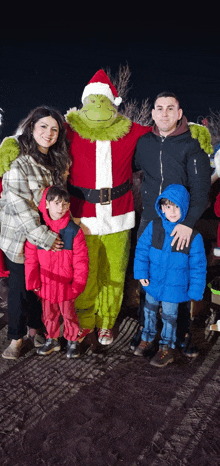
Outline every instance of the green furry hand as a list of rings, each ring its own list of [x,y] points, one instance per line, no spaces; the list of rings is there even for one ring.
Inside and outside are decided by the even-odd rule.
[[[19,147],[18,143],[16,139],[12,137],[9,137],[4,139],[0,147],[0,177],[2,177],[4,173],[10,169],[10,166],[13,160],[15,160],[19,154]]]
[[[201,148],[208,154],[212,154],[214,152],[213,148],[211,144],[211,136],[209,130],[204,126],[192,123],[189,123],[189,127],[191,134],[192,138],[197,139],[199,143]]]

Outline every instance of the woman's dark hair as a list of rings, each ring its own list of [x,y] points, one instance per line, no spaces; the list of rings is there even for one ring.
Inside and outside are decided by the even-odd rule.
[[[33,157],[37,163],[39,163],[51,171],[52,177],[54,184],[63,184],[64,182],[62,176],[65,172],[66,168],[69,163],[68,147],[68,143],[66,139],[66,132],[64,124],[65,120],[58,110],[45,106],[40,106],[31,111],[27,117],[20,124],[18,130],[19,135],[18,139],[20,150],[20,155],[29,155]],[[39,151],[38,146],[33,136],[33,129],[37,121],[47,116],[50,116],[56,120],[59,128],[59,134],[56,143],[49,148],[47,154],[44,154]]]
[[[53,201],[57,196],[59,201],[65,200],[64,201],[69,203],[70,201],[70,196],[68,192],[62,187],[64,186],[58,186],[52,185],[48,190],[46,196],[46,200],[49,202]]]

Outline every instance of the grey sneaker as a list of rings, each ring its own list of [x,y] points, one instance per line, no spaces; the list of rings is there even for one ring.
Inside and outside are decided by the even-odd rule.
[[[61,347],[61,346],[58,340],[53,339],[49,338],[50,339],[47,339],[45,344],[39,348],[38,347],[37,354],[42,355],[49,355],[51,352],[56,351],[60,351]]]
[[[77,341],[68,341],[67,344],[67,350],[66,357],[69,358],[75,358],[80,356],[79,342]]]
[[[165,345],[163,347],[159,348],[159,349],[155,356],[151,359],[150,364],[157,367],[163,367],[170,363],[172,363],[174,360],[174,349],[171,348]]]

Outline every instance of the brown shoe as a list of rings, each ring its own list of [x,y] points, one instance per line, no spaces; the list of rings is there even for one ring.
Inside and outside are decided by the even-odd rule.
[[[6,348],[2,354],[2,357],[6,359],[10,359],[15,360],[19,358],[20,353],[22,345],[22,341],[21,344],[17,344],[13,343],[12,345],[12,343]]]
[[[148,342],[143,340],[142,339],[138,347],[135,349],[134,354],[134,355],[139,356],[144,356],[144,355],[148,350],[151,351],[154,349],[154,342],[152,341]]]
[[[154,357],[151,359],[150,364],[157,367],[163,367],[170,363],[172,363],[174,360],[174,349],[171,348],[165,345],[159,349]]]

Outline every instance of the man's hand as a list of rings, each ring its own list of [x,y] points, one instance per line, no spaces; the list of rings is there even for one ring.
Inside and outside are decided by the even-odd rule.
[[[176,249],[178,251],[179,249],[183,250],[185,246],[188,247],[189,245],[191,235],[193,231],[191,228],[181,224],[177,224],[179,225],[176,225],[172,232],[170,236],[174,236],[171,245],[172,246],[178,241]]]
[[[147,286],[149,285],[149,280],[147,279],[140,279],[140,281],[141,285],[146,287]]]

